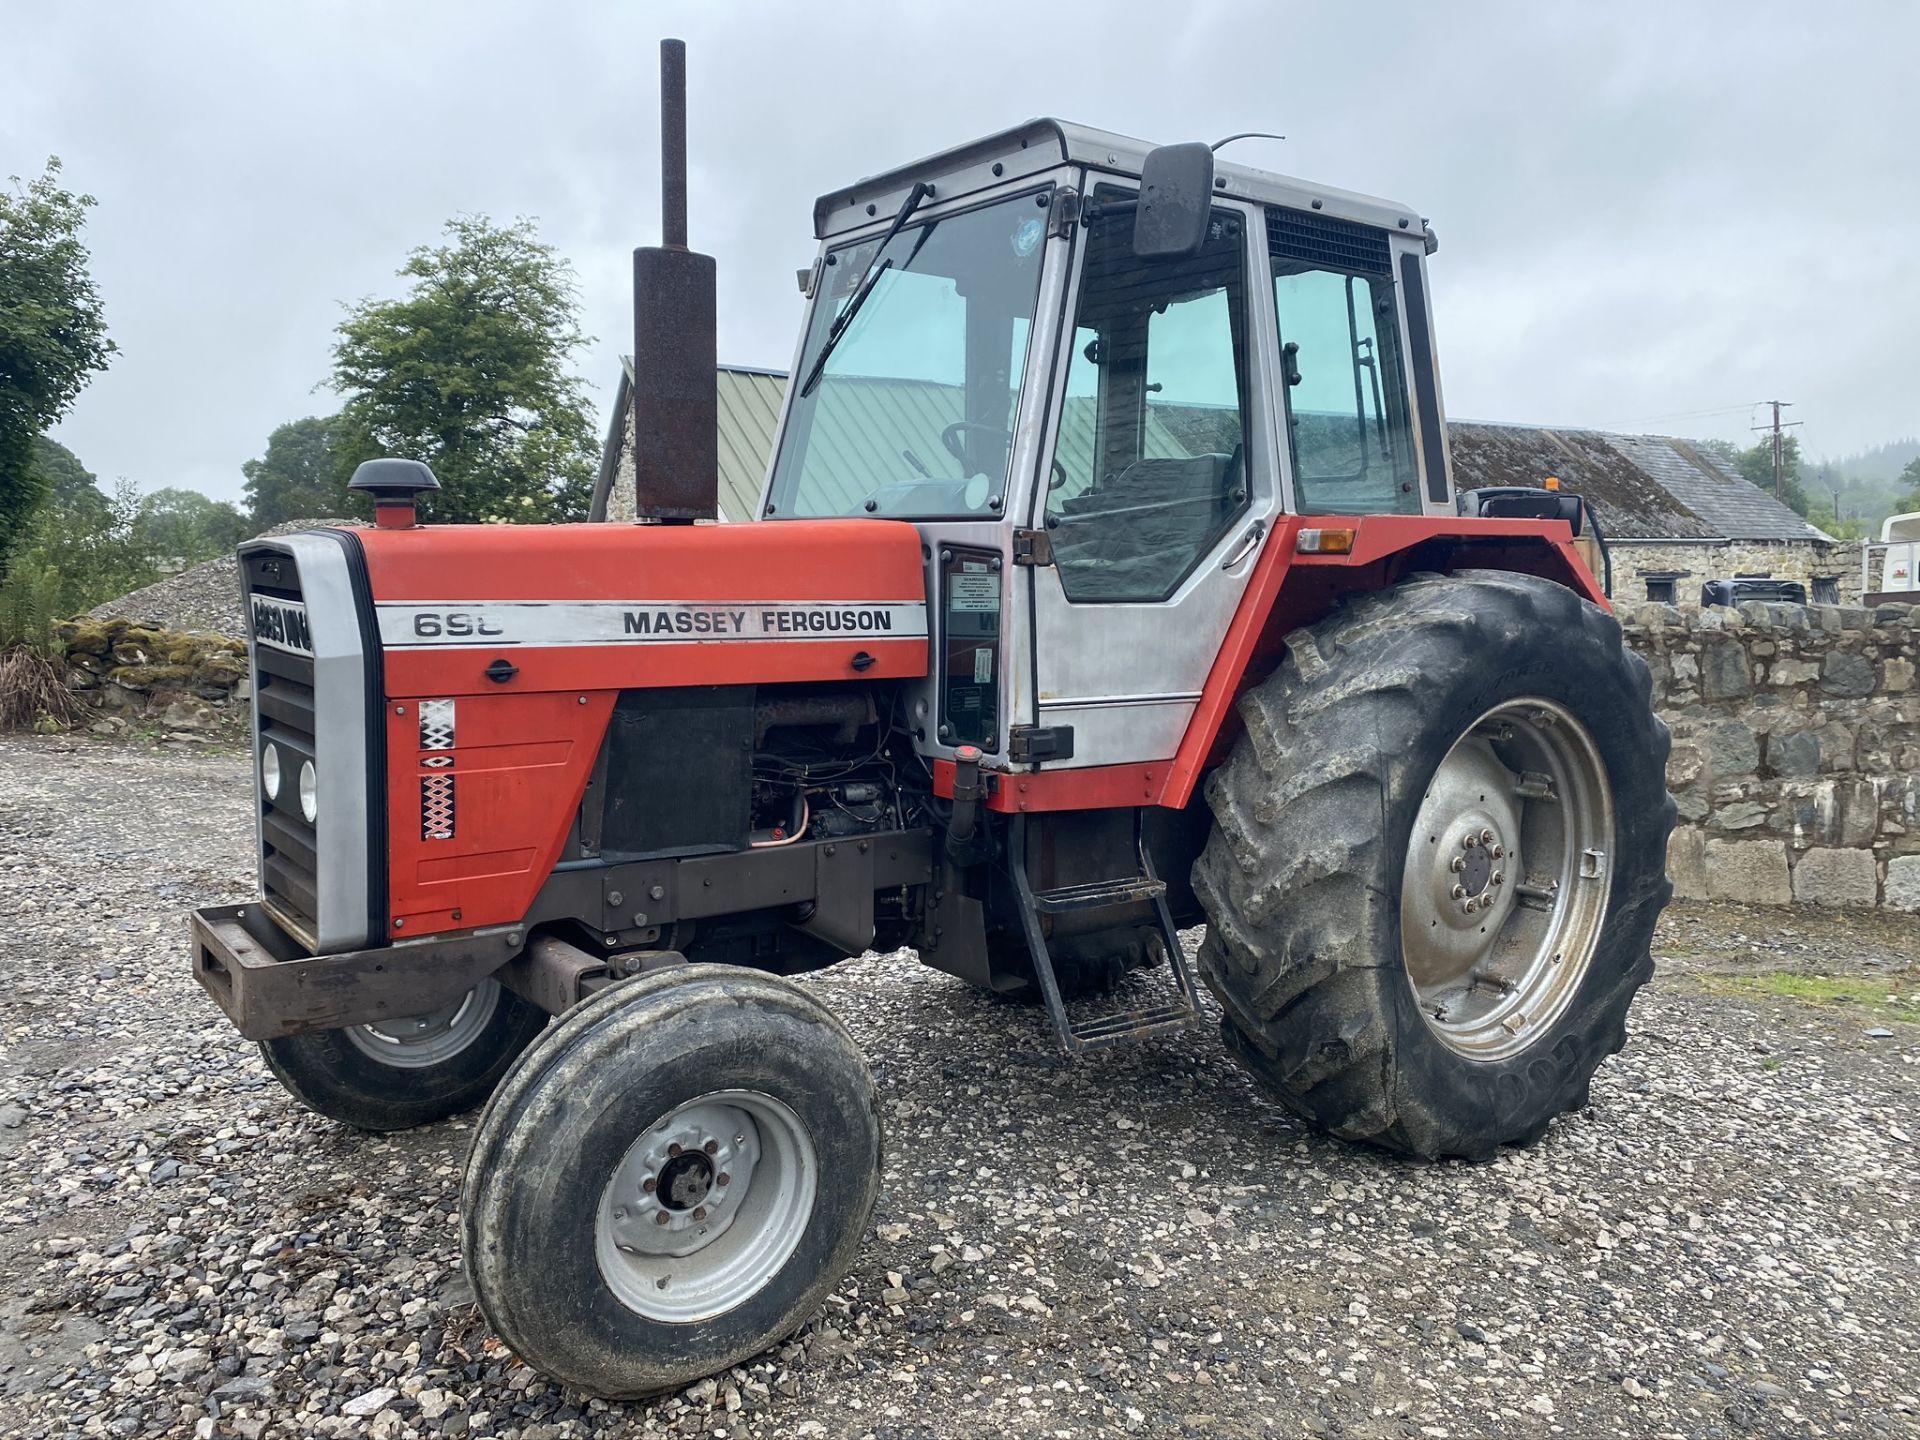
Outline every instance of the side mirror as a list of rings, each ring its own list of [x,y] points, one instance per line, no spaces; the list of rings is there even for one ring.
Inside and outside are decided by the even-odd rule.
[[[1196,255],[1205,244],[1211,212],[1215,160],[1211,148],[1202,142],[1159,146],[1148,153],[1142,167],[1139,202],[1135,217],[1133,251],[1141,259],[1174,259]]]

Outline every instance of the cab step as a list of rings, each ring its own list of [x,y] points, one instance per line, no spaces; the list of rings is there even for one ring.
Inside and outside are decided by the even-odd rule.
[[[1023,864],[1010,865],[1020,903],[1022,929],[1050,1019],[1062,1049],[1072,1055],[1191,1026],[1200,1020],[1195,987],[1166,900],[1167,884],[1154,875],[1143,832],[1140,812],[1133,817],[1139,874],[1040,890],[1032,889]],[[1067,1013],[1040,918],[1044,915],[1117,909],[1141,903],[1151,903],[1176,994],[1172,1002],[1116,1012],[1077,1022]],[[1025,816],[1012,817],[1011,854],[1025,855]]]

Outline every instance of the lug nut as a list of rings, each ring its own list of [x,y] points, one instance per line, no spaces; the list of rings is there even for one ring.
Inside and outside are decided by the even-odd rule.
[[[1461,842],[1464,848],[1471,849],[1476,847],[1479,844],[1478,837],[1472,834],[1465,835]]]
[[[1480,833],[1479,837],[1482,844],[1490,845],[1494,843],[1495,837],[1494,832],[1489,828],[1484,828]]]
[[[716,1185],[723,1187],[730,1183],[730,1174],[726,1172],[720,1172],[716,1178]]]
[[[664,1226],[670,1223],[670,1216],[668,1212],[663,1209],[656,1214],[656,1224]]]
[[[693,1212],[693,1219],[696,1221],[704,1221],[707,1217],[707,1212],[705,1207],[697,1207]]]
[[[1497,859],[1503,857],[1505,853],[1504,845],[1496,844],[1490,848],[1492,856]]]
[[[681,1156],[683,1152],[683,1148],[678,1142],[669,1144],[668,1153],[670,1158],[677,1158]]]
[[[1463,857],[1455,856],[1450,863],[1449,868],[1453,873],[1458,873],[1464,870],[1466,862]]]
[[[717,1154],[718,1146],[718,1142],[714,1140],[709,1139],[705,1144],[703,1148],[705,1153],[710,1156]]]
[[[653,1194],[657,1186],[657,1182],[655,1178],[648,1178],[643,1183],[642,1189],[645,1194]]]
[[[1466,897],[1467,893],[1464,885],[1456,883],[1451,889],[1452,898],[1458,899],[1462,899]]]
[[[1494,870],[1491,876],[1491,883],[1495,885],[1501,885],[1504,881],[1504,876],[1503,872],[1499,870]]]

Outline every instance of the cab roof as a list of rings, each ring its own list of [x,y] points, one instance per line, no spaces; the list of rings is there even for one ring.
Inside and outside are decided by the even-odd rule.
[[[880,173],[819,197],[815,207],[815,235],[822,239],[891,219],[916,180],[934,184],[934,203],[1066,164],[1080,165],[1123,179],[1137,179],[1151,143],[1053,118],[1040,118]],[[1426,224],[1414,209],[1399,203],[1277,174],[1215,157],[1215,194],[1257,203],[1321,212],[1383,229],[1423,236]]]

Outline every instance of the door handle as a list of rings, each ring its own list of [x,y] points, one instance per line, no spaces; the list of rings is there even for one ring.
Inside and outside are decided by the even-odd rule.
[[[1248,557],[1257,547],[1264,534],[1265,528],[1264,523],[1257,521],[1236,545],[1221,563],[1221,569],[1229,569]]]

